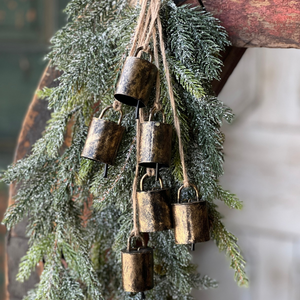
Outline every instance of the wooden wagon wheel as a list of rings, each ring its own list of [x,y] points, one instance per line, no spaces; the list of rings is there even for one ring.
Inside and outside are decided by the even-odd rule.
[[[206,9],[211,12],[221,20],[222,24],[227,30],[234,47],[228,47],[222,58],[224,65],[220,81],[215,81],[213,85],[214,90],[218,95],[246,50],[244,47],[264,47],[299,48],[300,43],[300,28],[299,24],[300,16],[300,2],[294,1],[285,1],[271,0],[267,1],[261,0],[203,0]],[[6,300],[21,300],[28,290],[33,288],[39,277],[40,269],[36,270],[27,282],[23,283],[16,282],[15,278],[17,271],[20,258],[25,255],[27,248],[27,238],[25,234],[26,219],[8,233],[6,248],[7,253],[6,266],[7,291]],[[32,146],[41,136],[47,121],[50,117],[50,113],[47,109],[47,102],[43,101],[35,95],[27,112],[20,134],[16,150],[15,161],[20,159],[30,153]],[[38,90],[44,87],[54,87],[59,83],[54,80],[60,76],[60,72],[51,67],[47,67],[38,86]],[[173,0],[178,5],[189,3],[195,6],[200,4],[198,0]],[[9,204],[13,204],[13,197],[17,191],[17,186],[12,185],[10,189]]]

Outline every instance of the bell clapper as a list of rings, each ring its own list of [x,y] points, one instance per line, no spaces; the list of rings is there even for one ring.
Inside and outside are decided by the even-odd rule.
[[[158,181],[159,179],[159,165],[160,164],[156,163],[156,175],[155,180]]]
[[[104,170],[104,174],[103,177],[106,178],[107,178],[108,168],[108,164],[105,164]]]
[[[195,243],[192,243],[191,246],[191,251],[195,251]]]
[[[137,102],[136,110],[135,115],[136,120],[137,119],[139,119],[139,110],[141,107],[141,103],[139,99]]]
[[[141,292],[141,299],[146,299],[144,292]]]

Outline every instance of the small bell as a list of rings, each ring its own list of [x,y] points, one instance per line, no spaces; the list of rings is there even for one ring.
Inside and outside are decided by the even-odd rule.
[[[154,287],[153,270],[153,248],[146,247],[144,239],[140,236],[136,236],[142,240],[142,247],[136,248],[131,248],[131,239],[133,236],[131,235],[128,240],[126,248],[121,251],[122,267],[122,279],[123,287],[124,291],[129,292],[143,292],[151,289]]]
[[[181,192],[184,186],[180,187],[178,191],[178,203],[172,204],[172,212],[174,224],[175,236],[175,240],[176,244],[192,244],[192,250],[194,250],[194,243],[209,241],[210,239],[210,232],[208,214],[208,207],[206,201],[199,201],[199,193],[195,185],[191,184],[191,186],[195,189],[196,193],[196,201],[192,202],[180,203],[180,198]]]
[[[139,113],[139,108],[145,107],[149,100],[150,94],[155,83],[156,82],[158,69],[152,62],[152,56],[150,53],[150,62],[146,60],[137,57],[138,53],[143,50],[143,47],[139,47],[136,51],[135,56],[130,56],[126,58],[119,80],[117,86],[114,96],[117,100],[125,104],[136,107],[136,119],[138,119]]]
[[[144,184],[143,186],[144,179],[149,175],[145,174],[142,178],[140,184],[140,192],[137,192],[137,202],[139,223],[141,232],[153,232],[167,230],[172,228],[171,218],[170,199],[170,189],[163,187],[163,183],[160,177],[159,178],[161,189],[156,190],[144,191]]]
[[[121,142],[125,127],[121,126],[122,116],[122,111],[120,111],[120,116],[118,124],[112,121],[102,119],[103,115],[109,109],[113,107],[108,105],[101,113],[99,118],[94,117],[92,121],[90,126],[85,144],[81,156],[86,158],[100,162],[105,163],[104,177],[108,177],[107,176],[108,165],[113,165]]]
[[[169,167],[171,162],[172,146],[172,125],[165,123],[165,115],[161,110],[163,117],[163,122],[152,121],[153,112],[157,109],[153,108],[151,112],[149,117],[149,121],[144,122],[140,124],[140,140],[138,152],[138,161],[139,165],[148,168],[156,168],[156,181],[159,177],[159,169],[163,167]]]

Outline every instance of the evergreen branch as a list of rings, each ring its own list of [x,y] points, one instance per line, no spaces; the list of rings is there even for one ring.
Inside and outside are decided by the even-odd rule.
[[[212,237],[215,241],[220,251],[224,251],[231,260],[230,266],[234,269],[235,273],[235,279],[239,286],[248,286],[249,281],[246,274],[245,270],[246,262],[242,256],[241,251],[237,243],[237,238],[225,228],[224,224],[221,221],[221,217],[220,213],[216,209],[216,205],[211,204],[209,210],[210,216],[212,219]]]

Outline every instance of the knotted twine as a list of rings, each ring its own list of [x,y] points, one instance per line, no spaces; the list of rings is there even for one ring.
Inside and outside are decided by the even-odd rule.
[[[178,137],[179,151],[183,174],[183,183],[185,187],[189,186],[189,180],[185,163],[183,146],[181,136],[180,122],[177,113],[176,106],[171,77],[167,60],[163,37],[163,33],[161,21],[159,14],[161,0],[151,0],[146,14],[148,4],[148,0],[142,0],[141,10],[135,31],[131,49],[129,55],[133,56],[138,45],[143,46],[143,51],[150,52],[149,44],[152,37],[153,43],[155,63],[159,71],[159,60],[156,36],[157,35],[156,28],[157,25],[161,53],[168,89],[169,96],[173,113],[174,125]],[[137,191],[139,167],[138,160],[136,160],[136,167],[132,190],[133,212],[133,218],[134,228],[131,235],[139,236],[140,234],[137,218]],[[156,86],[156,97],[154,105],[155,110],[159,111],[162,107],[160,101],[160,76],[158,71]],[[143,122],[144,118],[143,110],[140,108],[140,119],[136,120],[137,147],[136,148],[138,152],[140,145],[140,122]],[[152,176],[154,173],[153,169],[147,169],[147,174]]]

